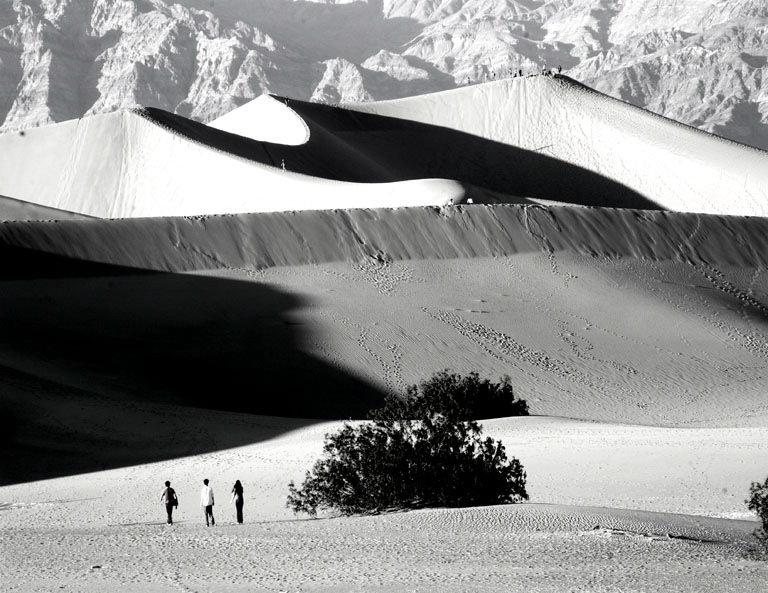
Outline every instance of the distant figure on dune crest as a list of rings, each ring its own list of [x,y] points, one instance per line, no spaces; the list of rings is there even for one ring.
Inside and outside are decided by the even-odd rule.
[[[215,525],[215,522],[213,514],[214,498],[213,490],[209,485],[209,479],[203,479],[203,487],[201,490],[201,507],[204,509],[206,525],[211,526]]]
[[[234,485],[232,489],[232,501],[234,502],[236,509],[236,515],[238,524],[243,524],[243,507],[244,503],[243,494],[243,487],[240,481],[241,480],[237,480]]]
[[[165,481],[165,487],[161,494],[161,501],[165,504],[167,515],[167,524],[173,524],[172,515],[174,508],[178,506],[178,499],[174,489],[170,485],[170,481]]]

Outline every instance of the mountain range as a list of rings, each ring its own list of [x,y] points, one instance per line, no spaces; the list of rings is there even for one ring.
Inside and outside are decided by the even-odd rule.
[[[0,4],[0,132],[13,131],[136,106],[156,107],[206,123],[265,93],[331,104],[392,99],[449,89],[553,68],[602,92],[670,118],[752,146],[768,149],[768,96],[763,82],[768,71],[768,4],[762,0],[340,0],[311,1],[273,0],[184,0],[175,4],[158,0],[14,0]]]

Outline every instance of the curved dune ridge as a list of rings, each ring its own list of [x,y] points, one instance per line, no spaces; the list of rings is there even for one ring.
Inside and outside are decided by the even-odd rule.
[[[421,179],[399,183],[361,184],[308,176],[282,169],[281,161],[270,161],[266,145],[253,141],[247,142],[245,158],[241,158],[223,150],[235,136],[207,127],[205,137],[198,143],[174,131],[143,111],[124,111],[62,123],[15,134],[0,135],[0,151],[4,152],[0,170],[0,193],[28,202],[103,218],[117,218],[317,209],[429,205],[461,200],[463,189],[456,181]],[[205,127],[187,120],[194,130]],[[258,162],[257,157],[271,164]]]
[[[454,203],[539,202],[761,216],[768,212],[768,154],[691,129],[604,96],[563,77],[538,76],[512,79],[402,100],[334,107],[266,96],[258,99],[205,126],[155,109],[112,113],[0,137],[0,193],[23,201],[97,217],[121,218],[349,208],[404,207]]]
[[[665,118],[597,92],[566,77],[535,76],[502,80],[428,95],[387,101],[347,104],[347,108],[366,113],[406,119],[465,132],[498,142],[545,154],[615,180],[669,210],[706,213],[764,216],[768,213],[768,153],[723,139]],[[562,179],[565,196],[568,180]]]

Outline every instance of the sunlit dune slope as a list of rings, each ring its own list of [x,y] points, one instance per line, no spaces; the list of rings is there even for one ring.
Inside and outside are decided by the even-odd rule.
[[[662,117],[599,93],[566,77],[535,76],[508,79],[420,96],[388,101],[348,104],[348,108],[364,113],[400,118],[472,134],[497,142],[546,155],[591,171],[626,186],[665,209],[693,212],[765,216],[768,212],[768,153],[720,138]],[[562,178],[563,193],[568,194],[568,179]]]
[[[444,180],[421,179],[399,183],[360,184],[313,177],[282,169],[281,160],[272,158],[267,145],[253,141],[240,142],[229,134],[185,120],[191,129],[204,129],[206,133],[196,142],[163,124],[164,118],[182,128],[181,118],[152,111],[125,111],[75,120],[19,133],[0,136],[0,194],[41,205],[99,217],[119,218],[127,217],[184,215],[290,210],[440,204],[461,199],[465,191],[458,183]],[[226,151],[232,143],[242,148],[238,156]]]

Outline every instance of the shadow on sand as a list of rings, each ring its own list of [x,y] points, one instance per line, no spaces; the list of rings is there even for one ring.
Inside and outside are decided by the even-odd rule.
[[[291,316],[304,305],[300,298],[260,283],[189,274],[161,273],[82,261],[3,245],[0,249],[4,263],[0,275],[0,383],[2,451],[0,485],[149,462],[243,445],[270,438],[318,419],[361,418],[384,397],[375,388],[302,351],[303,332],[300,319]],[[256,415],[286,417],[267,420]]]
[[[621,183],[592,171],[546,155],[544,147],[539,151],[523,149],[447,128],[401,119],[363,113],[321,104],[280,98],[302,117],[310,129],[309,141],[304,145],[292,146],[258,141],[215,129],[182,117],[152,108],[142,111],[146,117],[191,139],[244,158],[277,167],[284,165],[287,170],[317,177],[360,183],[389,182],[430,178],[452,179],[466,184],[471,197],[480,189],[488,190],[492,199],[488,200],[481,195],[477,201],[525,202],[529,198],[597,207],[660,209],[656,203]]]

